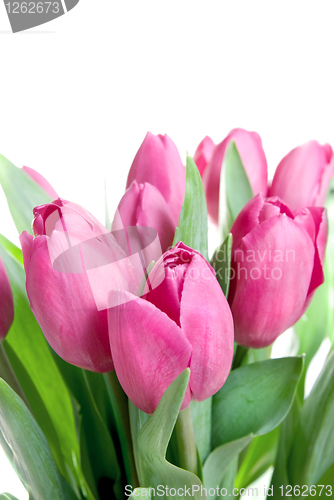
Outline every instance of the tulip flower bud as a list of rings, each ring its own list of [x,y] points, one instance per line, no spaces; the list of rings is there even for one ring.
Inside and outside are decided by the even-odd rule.
[[[58,355],[71,364],[97,372],[105,372],[113,369],[108,333],[107,318],[107,303],[109,291],[114,288],[121,288],[137,294],[144,272],[138,255],[128,257],[124,250],[118,245],[114,236],[88,212],[76,204],[59,199],[51,203],[34,209],[35,218],[33,224],[35,239],[25,231],[20,236],[26,274],[26,287],[32,310],[48,342]]]
[[[260,136],[255,132],[251,132],[241,129],[234,129],[229,134],[214,150],[210,161],[205,169],[203,176],[203,182],[207,199],[208,213],[215,224],[218,224],[219,204],[220,175],[225,154],[231,141],[235,142],[254,194],[261,193],[265,196],[267,192],[267,163]]]
[[[325,201],[329,185],[334,169],[334,160],[333,151],[329,143],[322,146],[317,141],[311,141],[294,149],[283,158],[277,167],[269,193],[270,196],[279,196],[293,210],[307,206],[323,206]]]
[[[135,179],[139,183],[149,183],[155,186],[161,193],[168,204],[174,218],[174,224],[177,228],[179,216],[183,201],[185,192],[185,169],[183,165],[178,151],[172,140],[166,135],[161,135],[155,136],[148,132],[135,157],[128,175],[127,184],[127,189]]]
[[[305,208],[293,213],[278,197],[265,199],[259,194],[248,202],[236,219],[231,230],[233,237],[230,292],[228,297],[234,320],[236,342],[246,347],[261,348],[269,345],[282,333],[296,322],[306,310],[316,288],[324,282],[323,261],[327,236],[327,221],[324,209],[317,207]]]
[[[215,148],[215,144],[209,136],[206,136],[199,144],[196,150],[193,158],[197,166],[202,178],[205,169],[207,165],[210,161],[212,157],[213,152]]]
[[[56,192],[51,185],[40,173],[33,169],[29,167],[23,166],[22,169],[27,174],[41,187],[43,188],[45,192],[49,195],[52,200],[54,200],[58,198],[58,196]]]
[[[14,316],[13,296],[9,279],[9,278],[4,264],[0,256],[0,342],[2,342],[6,336],[13,322]]]
[[[120,226],[119,217],[121,220],[121,224],[124,228],[141,226],[142,227],[153,228],[157,231],[160,242],[160,253],[158,257],[172,245],[175,231],[175,225],[173,216],[166,201],[158,189],[154,186],[148,183],[139,184],[134,180],[128,189],[127,189],[120,202],[112,226],[112,231],[116,231]],[[144,249],[147,246],[146,241],[144,241],[137,245]],[[138,237],[142,236],[138,230]]]
[[[166,252],[155,266],[149,276],[148,285],[142,299],[123,291],[110,291],[110,297],[114,303],[116,295],[121,305],[108,309],[108,316],[110,343],[117,375],[124,390],[136,406],[147,413],[153,413],[167,387],[185,368],[190,367],[191,373],[182,408],[187,407],[191,399],[203,400],[211,396],[221,388],[229,374],[233,355],[233,323],[231,313],[224,295],[218,283],[213,269],[200,254],[180,242],[172,249]],[[161,284],[155,287],[155,281]]]

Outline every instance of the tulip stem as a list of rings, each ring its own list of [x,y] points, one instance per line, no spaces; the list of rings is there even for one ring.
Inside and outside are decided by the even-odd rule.
[[[198,468],[197,467],[197,452],[194,435],[192,418],[191,414],[190,405],[186,409],[182,410],[179,414],[176,422],[175,429],[179,455],[180,467],[189,471],[197,475]]]
[[[139,482],[135,463],[131,433],[128,403],[128,399],[121,386],[117,378],[115,371],[104,374],[110,399],[114,414],[117,429],[120,440],[121,447],[128,484],[131,484],[133,488],[139,487]]]
[[[4,345],[0,342],[0,377],[3,378],[6,382],[17,394],[25,403],[30,410],[30,407],[21,387],[13,369],[11,365],[5,350]]]

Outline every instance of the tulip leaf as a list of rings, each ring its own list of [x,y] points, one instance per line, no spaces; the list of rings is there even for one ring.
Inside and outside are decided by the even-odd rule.
[[[317,484],[320,485],[326,485],[326,490],[324,491],[330,492],[330,487],[332,488],[332,492],[334,492],[334,463],[325,473],[320,479]]]
[[[278,500],[282,498],[282,494],[280,490],[280,486],[287,487],[293,485],[288,468],[288,460],[295,435],[301,408],[301,403],[298,397],[296,397],[288,414],[280,426],[280,432],[278,448],[271,484],[273,493],[272,496],[274,500]]]
[[[330,307],[329,303],[331,299],[329,291],[330,285],[325,276],[325,281],[316,291],[310,305],[305,313],[300,320],[296,323],[294,327],[299,340],[299,354],[305,353],[305,370],[306,370],[321,344],[325,336],[332,329],[332,322],[329,317]],[[330,259],[326,259],[325,264],[325,269],[327,264]]]
[[[317,483],[321,477],[334,462],[334,429],[333,425],[334,403],[334,350],[329,355],[323,369],[304,404],[300,414],[299,424],[297,429],[290,456],[289,463],[290,476],[294,484],[312,485]]]
[[[189,381],[190,372],[189,367],[175,379],[165,392],[158,406],[153,414],[143,426],[139,432],[138,439],[138,448],[142,461],[142,469],[139,473],[141,483],[156,489],[163,488],[162,492],[166,494],[161,498],[169,498],[166,488],[171,486],[177,490],[180,488],[185,492],[185,488],[192,493],[192,498],[204,498],[201,494],[201,488],[202,484],[198,477],[187,471],[179,468],[168,462],[165,458],[168,444],[177,419],[187,386]]]
[[[195,400],[191,402],[191,410],[193,425],[196,446],[198,450],[199,456],[202,463],[205,461],[211,450],[211,431],[212,409],[212,396],[203,401],[199,402]]]
[[[42,431],[26,406],[23,402],[17,395],[4,381],[0,379],[0,431],[12,453],[11,461],[26,489],[34,496],[35,500],[44,500],[49,497],[55,500],[73,500],[78,498],[64,480],[58,470],[47,441]]]
[[[246,204],[254,195],[246,172],[234,141],[230,142],[223,160],[222,171],[223,175],[220,176],[219,213],[219,225],[222,234],[227,235],[239,213]]]
[[[223,242],[220,247],[217,248],[213,256],[211,264],[215,271],[217,279],[224,293],[226,298],[228,298],[229,287],[230,285],[231,263],[232,250],[233,238],[232,234],[230,233]]]
[[[253,435],[248,435],[234,441],[232,441],[217,447],[214,451],[211,452],[206,461],[203,468],[203,479],[204,487],[208,489],[212,488],[215,490],[220,487],[225,475],[228,471],[231,465],[241,452],[252,440]],[[212,499],[217,498],[213,494]]]
[[[179,218],[179,222],[174,237],[173,246],[180,241],[201,253],[208,260],[208,238],[207,209],[206,200],[202,181],[197,166],[191,157],[187,154],[186,171],[186,183],[185,196]]]
[[[274,466],[276,458],[279,438],[280,430],[279,426],[272,431],[264,435],[255,437],[250,445],[244,458],[242,461],[236,478],[235,485],[238,489],[245,488],[261,476],[269,467]]]
[[[11,214],[16,227],[19,233],[25,230],[32,234],[31,224],[33,219],[33,210],[36,206],[51,202],[52,200],[48,194],[23,170],[15,166],[8,160],[4,156],[0,155],[0,183],[4,191]]]
[[[96,486],[103,480],[104,489],[112,490],[113,486],[120,478],[120,470],[118,464],[115,447],[105,421],[103,420],[96,403],[89,383],[89,379],[94,378],[96,391],[104,393],[107,396],[104,379],[102,374],[91,374],[64,361],[57,354],[53,352],[53,357],[63,377],[66,382],[71,394],[79,405],[81,418],[80,423],[82,431],[82,437],[85,441],[85,445],[87,448],[87,457],[89,461],[89,466],[92,472]]]
[[[19,500],[15,496],[9,493],[4,493],[0,494],[0,500]]]
[[[34,413],[35,418],[45,434],[56,460],[59,470],[69,482],[75,481],[77,485],[87,490],[87,499],[93,500],[81,470],[80,448],[76,430],[75,418],[71,398],[63,379],[52,357],[49,347],[31,310],[25,288],[25,275],[23,267],[20,262],[7,253],[0,245],[0,254],[5,264],[9,277],[13,293],[14,305],[14,322],[4,343],[5,350],[20,385],[23,389],[26,398]]]
[[[303,357],[288,357],[290,358],[272,359],[245,366],[232,370],[225,384],[213,397],[212,449],[227,442],[235,440],[250,434],[259,435],[265,434],[271,431],[283,420],[292,404],[295,394],[297,384],[303,368]]]
[[[1,234],[0,235],[0,243],[4,249],[14,257],[23,265],[23,259],[22,250],[15,245],[9,240]]]
[[[135,462],[134,449],[131,437],[130,419],[128,399],[119,382],[115,371],[114,371],[103,374],[106,381],[110,402],[112,406],[115,418],[115,423],[121,448],[125,470],[128,483],[137,486],[138,484],[137,472]]]
[[[130,497],[129,496],[129,500],[131,499],[133,500],[139,497],[145,499],[151,499],[151,491],[153,491],[149,488],[136,488],[132,493]],[[129,491],[131,491],[130,489]]]

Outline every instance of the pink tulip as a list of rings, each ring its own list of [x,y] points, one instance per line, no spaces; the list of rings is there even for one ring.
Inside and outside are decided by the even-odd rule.
[[[107,303],[109,290],[120,288],[136,293],[139,288],[143,270],[133,256],[129,258],[116,241],[114,236],[88,212],[78,205],[59,199],[51,203],[35,208],[33,227],[35,238],[25,231],[20,236],[26,274],[26,287],[32,310],[48,342],[58,355],[71,364],[97,372],[105,372],[113,369],[113,365],[110,348],[107,321]]]
[[[173,141],[167,135],[163,135],[154,136],[152,133],[148,132],[135,157],[128,175],[127,184],[127,189],[135,179],[139,183],[143,183],[147,182],[155,186],[162,194],[169,206],[174,218],[175,227],[177,226],[180,212],[183,202],[185,191],[185,168],[182,163],[179,153]]]
[[[283,158],[279,164],[276,170],[271,187],[269,191],[270,196],[279,196],[293,210],[307,206],[323,206],[329,185],[334,169],[334,160],[333,151],[329,143],[322,146],[317,141],[311,141],[294,149]]]
[[[227,149],[231,141],[234,141],[238,150],[254,194],[261,193],[265,196],[267,192],[267,163],[260,136],[255,132],[251,132],[241,129],[234,129],[229,134],[214,150],[210,161],[205,169],[203,176],[203,182],[207,200],[208,212],[214,223],[218,225],[219,203],[220,175],[223,162]]]
[[[207,165],[210,161],[212,157],[213,152],[215,148],[215,144],[209,136],[206,136],[199,144],[196,150],[193,158],[197,166],[200,173],[201,177],[203,177],[204,171]]]
[[[52,200],[54,200],[58,198],[58,196],[56,192],[51,185],[40,173],[33,169],[29,167],[23,166],[22,168],[25,172],[27,174],[49,195]]]
[[[265,199],[260,193],[245,205],[231,228],[233,236],[231,281],[229,300],[234,320],[236,342],[247,347],[258,348],[268,346],[282,333],[299,319],[306,309],[316,288],[324,282],[323,261],[327,236],[327,221],[324,209],[317,207],[304,208],[292,213],[288,207],[277,197]]]
[[[160,244],[160,258],[161,253],[166,251],[172,244],[175,231],[175,225],[173,216],[166,201],[158,189],[154,186],[148,183],[143,183],[139,184],[134,180],[128,189],[127,189],[120,202],[112,226],[112,231],[118,230],[120,226],[120,218],[121,220],[121,227],[127,228],[140,226],[155,229],[158,233]],[[141,249],[146,247],[146,241],[139,242]],[[142,236],[138,230],[138,238]]]
[[[2,342],[6,336],[13,322],[14,316],[13,296],[11,287],[9,279],[5,265],[0,256],[0,322],[0,342]]]
[[[112,291],[110,297],[115,304],[115,296],[119,298],[120,306],[109,308],[110,343],[117,375],[122,386],[128,396],[138,408],[150,414],[154,411],[167,387],[185,368],[190,367],[191,373],[182,408],[187,407],[191,399],[204,400],[218,391],[224,383],[229,373],[233,355],[233,323],[231,313],[224,295],[216,279],[213,269],[200,254],[180,242],[173,249],[166,252],[155,266],[149,276],[149,284],[142,299],[123,291]],[[156,279],[161,284],[155,288]]]

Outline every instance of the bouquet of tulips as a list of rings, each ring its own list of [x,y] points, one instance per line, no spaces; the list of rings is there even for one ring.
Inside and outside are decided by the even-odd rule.
[[[20,237],[22,250],[0,235],[0,443],[32,500],[98,500],[132,498],[209,498],[255,496],[255,490],[264,497],[332,496],[334,481],[334,339],[333,320],[334,275],[333,264],[334,190],[330,191],[334,167],[333,148],[313,141],[292,150],[278,165],[272,182],[268,185],[267,163],[259,134],[235,128],[218,146],[207,136],[184,166],[176,146],[169,137],[147,134],[129,170],[126,189],[112,220],[107,216],[105,226],[83,207],[59,197],[47,180],[32,168],[16,168],[10,161],[0,156],[0,181]],[[324,339],[333,346],[310,393],[305,393],[305,374]],[[272,358],[272,343],[289,328],[294,341],[286,357]],[[208,221],[222,240],[211,256],[208,247]],[[269,470],[272,479],[263,487],[259,478]],[[15,498],[3,493],[0,500]]]

